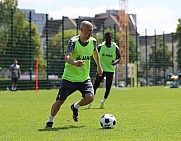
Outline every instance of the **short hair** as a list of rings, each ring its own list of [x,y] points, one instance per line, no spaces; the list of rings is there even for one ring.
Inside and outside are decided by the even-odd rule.
[[[103,35],[106,37],[109,37],[107,36],[112,37],[112,33],[111,32],[107,32]]]
[[[86,25],[92,25],[93,27],[93,24],[89,21],[85,21],[87,20],[83,21],[82,21],[80,25],[80,29],[81,28]]]

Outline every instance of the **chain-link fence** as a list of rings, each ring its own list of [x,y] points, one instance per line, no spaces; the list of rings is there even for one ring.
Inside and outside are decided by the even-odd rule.
[[[139,63],[139,70],[138,68],[139,76],[139,80],[142,84],[143,85],[166,85],[170,83],[170,80],[168,76],[171,72],[172,73],[176,75],[180,72],[179,65],[180,64],[178,59],[179,41],[179,35],[175,33],[165,34],[164,35],[164,31],[162,35],[157,35],[155,30],[155,35],[151,36],[147,36],[147,35],[139,37],[139,53],[140,53],[138,61]]]
[[[75,19],[71,19],[67,17],[62,17],[61,20],[57,20],[49,19],[48,14],[46,14],[44,27],[42,33],[39,32],[38,27],[33,21],[31,10],[27,16],[28,22],[25,15],[17,9],[15,10],[11,10],[8,17],[1,18],[0,23],[0,90],[8,89],[11,85],[11,74],[9,70],[10,65],[12,64],[14,59],[17,59],[21,68],[22,75],[18,82],[18,89],[35,89],[36,75],[36,61],[38,61],[38,80],[39,88],[46,89],[58,87],[64,70],[64,56],[69,39],[74,36],[79,34],[79,28],[81,21],[88,20],[92,22],[94,26],[93,36],[97,39],[99,45],[104,39],[104,33],[108,31],[112,33],[113,37],[113,41],[119,45],[120,33],[119,23],[110,15],[106,17],[80,17]],[[143,85],[166,85],[168,73],[172,72],[175,73],[179,72],[177,60],[177,49],[179,37],[173,33],[169,34],[157,35],[149,36],[138,36],[137,29],[133,28],[128,30],[129,38],[129,56],[129,62],[125,64],[126,68],[123,77],[119,77],[118,68],[115,74],[115,79],[113,85],[118,86],[131,86],[133,85],[132,81],[138,81],[134,85],[142,86]],[[93,61],[91,61],[91,78],[94,79],[96,72],[96,68]]]

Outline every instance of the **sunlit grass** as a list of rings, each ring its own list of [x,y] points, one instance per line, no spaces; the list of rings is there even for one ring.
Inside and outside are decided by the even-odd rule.
[[[101,140],[106,141],[106,140],[119,141],[158,141],[179,141],[181,138],[181,89],[170,89],[162,87],[143,87],[139,88],[127,88],[129,89],[121,88],[122,89],[113,88],[105,104],[105,109],[101,109],[99,108],[105,89],[99,88],[95,97],[92,109],[87,109],[87,106],[79,108],[79,122],[75,123],[72,118],[72,114],[69,106],[81,98],[81,94],[77,92],[70,96],[61,108],[61,109],[55,118],[54,129],[45,129],[45,124],[49,115],[51,106],[55,100],[58,90],[39,90],[37,94],[36,91],[19,91],[15,92],[7,91],[0,91],[0,141],[63,141],[97,141]],[[114,129],[102,129],[99,123],[101,116],[106,113],[111,113],[116,117],[117,123]]]

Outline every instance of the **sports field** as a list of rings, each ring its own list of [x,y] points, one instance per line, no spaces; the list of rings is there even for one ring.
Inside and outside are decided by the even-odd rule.
[[[87,109],[87,106],[79,108],[79,122],[75,123],[72,118],[72,113],[69,107],[74,102],[75,102],[81,98],[79,91],[75,93],[68,98],[55,118],[54,129],[45,129],[45,124],[49,115],[50,108],[55,99],[58,90],[39,90],[37,94],[36,91],[19,91],[15,92],[7,91],[0,91],[0,141],[181,141],[181,89],[179,88],[172,89],[163,87],[141,87],[139,88],[113,88],[107,101],[106,101],[104,110],[99,108],[101,100],[103,96],[104,90],[103,88],[98,89],[97,92],[92,109]],[[116,117],[117,121],[115,129],[101,129],[100,123],[99,123],[101,116],[106,113],[112,114]]]

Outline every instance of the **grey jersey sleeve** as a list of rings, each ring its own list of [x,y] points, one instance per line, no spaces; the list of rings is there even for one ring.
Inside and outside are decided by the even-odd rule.
[[[68,47],[67,48],[66,53],[69,52],[71,52],[72,53],[75,47],[75,40],[71,39],[70,39],[68,43]]]
[[[67,52],[71,52],[72,53],[75,47],[75,41],[77,40],[74,39],[70,39],[68,43],[68,46],[66,52],[67,54]],[[95,38],[93,38],[94,51],[95,51],[97,46],[97,42]],[[82,46],[87,46],[88,42],[86,43],[82,43],[79,41]]]

